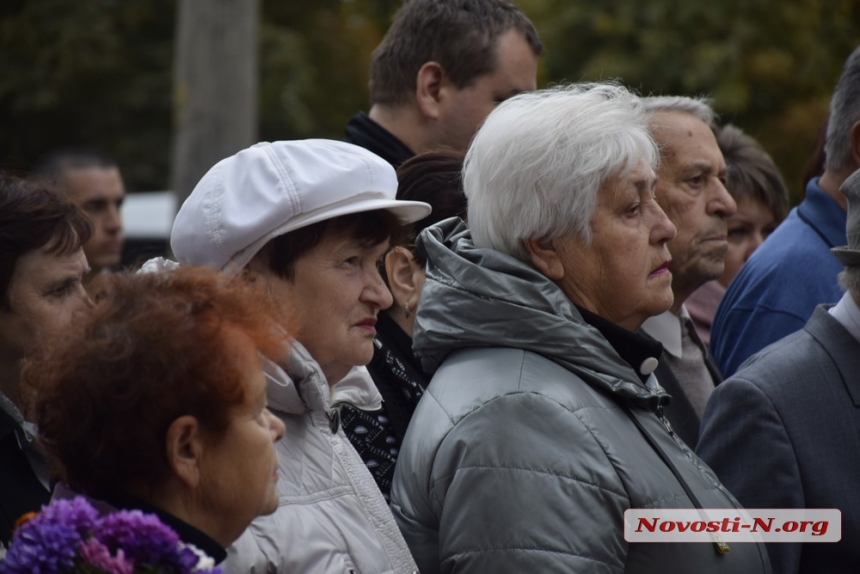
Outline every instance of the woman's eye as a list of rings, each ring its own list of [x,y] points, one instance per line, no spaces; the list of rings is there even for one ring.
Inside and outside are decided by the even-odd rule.
[[[49,296],[60,298],[69,295],[73,290],[76,284],[72,283],[64,283],[64,284],[48,292]]]
[[[727,233],[727,238],[730,240],[738,241],[745,237],[747,233],[744,228],[738,228],[736,229],[729,229]]]

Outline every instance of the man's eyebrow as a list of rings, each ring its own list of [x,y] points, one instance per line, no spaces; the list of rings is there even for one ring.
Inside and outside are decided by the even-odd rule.
[[[92,198],[85,201],[83,203],[84,206],[90,206],[94,207],[107,205],[109,201],[107,198],[103,198],[99,197],[100,198]]]
[[[710,163],[703,161],[696,161],[681,169],[681,174],[684,176],[688,176],[696,174],[701,174],[708,175],[715,172],[713,167]]]

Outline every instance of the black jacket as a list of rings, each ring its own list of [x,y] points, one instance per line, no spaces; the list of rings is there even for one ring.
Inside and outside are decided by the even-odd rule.
[[[21,441],[25,440],[23,431],[13,418],[4,411],[0,409],[0,542],[8,543],[17,519],[27,512],[40,510],[41,506],[48,503],[51,495],[43,486],[34,473],[21,446]]]
[[[370,118],[363,112],[359,112],[350,119],[346,126],[346,141],[364,148],[379,156],[396,168],[402,163],[415,155],[412,150],[396,137]]]

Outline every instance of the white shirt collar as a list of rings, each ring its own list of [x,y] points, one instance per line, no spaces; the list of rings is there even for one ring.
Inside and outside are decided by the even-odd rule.
[[[828,312],[856,339],[860,342],[860,308],[850,294],[846,292],[837,304],[829,309]]]
[[[641,330],[662,344],[665,350],[673,356],[677,358],[682,358],[682,334],[681,317],[689,318],[689,314],[685,306],[682,305],[680,317],[675,315],[668,310],[661,314],[649,318],[641,325]]]

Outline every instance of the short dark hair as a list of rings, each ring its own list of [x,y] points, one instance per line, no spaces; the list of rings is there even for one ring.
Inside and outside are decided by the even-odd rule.
[[[736,199],[748,197],[763,203],[772,212],[777,223],[785,219],[789,210],[788,192],[782,175],[770,156],[757,141],[735,126],[728,124],[716,130],[716,139],[728,168],[727,173],[727,190]]]
[[[497,65],[496,48],[500,36],[512,29],[522,34],[537,56],[544,50],[533,24],[511,0],[407,0],[396,14],[392,25],[372,55],[370,90],[372,104],[401,105],[414,92],[417,72],[426,62],[433,61],[439,63],[453,83],[460,89],[467,87],[479,76],[493,71]]]
[[[26,361],[22,373],[24,399],[39,430],[40,439],[59,477],[80,493],[96,497],[108,495],[132,484],[160,485],[171,472],[164,446],[168,426],[181,415],[196,416],[202,428],[217,440],[228,427],[232,410],[245,402],[244,366],[232,346],[231,332],[242,332],[265,357],[279,359],[288,336],[268,295],[239,276],[227,276],[207,268],[181,268],[174,271],[141,274],[121,273],[104,277],[94,307],[81,311],[81,318],[64,333],[53,333],[36,355]]]
[[[30,182],[0,173],[0,305],[8,306],[8,289],[18,261],[24,254],[47,246],[47,252],[63,255],[72,253],[81,248],[89,239],[92,233],[92,225],[87,217],[67,199],[36,182]]]
[[[384,210],[376,210],[340,216],[319,222],[287,233],[274,238],[263,247],[260,252],[266,259],[269,269],[278,276],[289,281],[294,280],[295,262],[315,247],[322,241],[327,231],[334,230],[338,233],[350,236],[369,246],[376,246],[389,239],[392,243],[400,241],[400,237],[404,232],[403,225],[394,213]]]
[[[825,170],[837,172],[851,166],[853,161],[850,134],[852,126],[860,120],[860,46],[849,55],[845,63],[841,76],[835,88],[830,104],[829,116],[825,147]]]
[[[810,180],[823,174],[825,162],[825,155],[824,148],[826,141],[829,116],[823,120],[813,144],[809,147],[809,155],[803,168],[801,176],[801,191],[805,194],[806,187]]]
[[[463,191],[462,170],[465,154],[457,151],[434,151],[417,155],[402,164],[397,170],[398,182],[397,200],[421,201],[430,204],[433,210],[428,216],[410,225],[404,238],[418,263],[426,263],[426,259],[414,246],[417,236],[426,228],[445,219],[457,216],[465,219],[467,208],[467,200]]]
[[[70,171],[88,169],[110,169],[118,167],[116,161],[96,150],[71,148],[57,150],[51,153],[41,161],[36,171],[38,176],[48,181],[56,184],[62,182]]]

